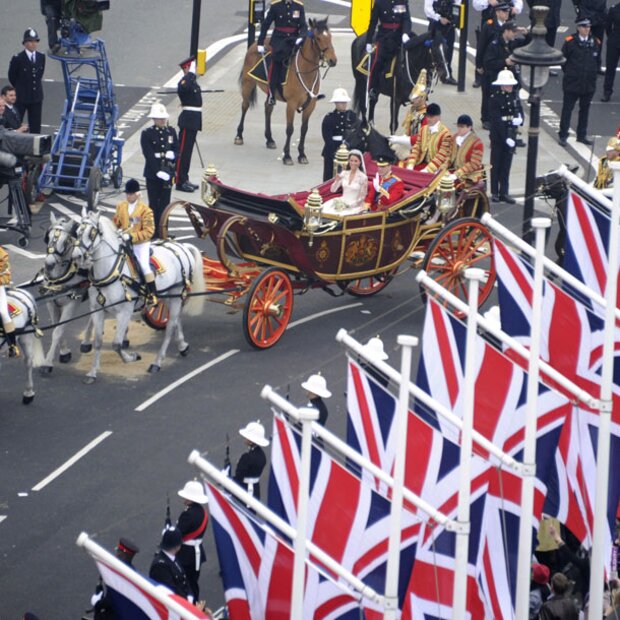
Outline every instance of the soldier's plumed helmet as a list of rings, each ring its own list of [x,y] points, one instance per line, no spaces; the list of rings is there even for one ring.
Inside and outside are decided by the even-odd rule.
[[[140,187],[139,182],[135,179],[132,178],[127,181],[125,185],[125,192],[128,193],[132,193],[130,194],[136,193],[140,191]]]

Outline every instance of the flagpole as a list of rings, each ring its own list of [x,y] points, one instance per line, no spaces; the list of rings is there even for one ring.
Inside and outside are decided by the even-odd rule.
[[[311,432],[311,425],[313,421],[318,420],[318,409],[306,407],[298,409],[298,415],[302,425],[302,437],[297,505],[297,524],[294,542],[294,560],[292,586],[291,608],[290,617],[294,620],[303,620],[303,611],[306,549],[308,504],[310,491]]]
[[[609,167],[613,172],[614,180],[608,251],[608,274],[605,292],[607,304],[605,314],[603,357],[600,397],[601,404],[599,418],[594,516],[592,556],[591,561],[589,618],[601,618],[603,614],[603,593],[605,558],[604,559],[608,497],[613,377],[615,338],[614,340],[615,320],[614,313],[617,298],[618,256],[618,235],[620,223],[620,162],[609,162]]]
[[[535,230],[535,248],[534,275],[532,301],[532,316],[530,330],[530,357],[528,363],[528,374],[523,462],[526,467],[523,473],[522,485],[517,574],[516,605],[516,620],[529,620],[529,595],[532,546],[532,531],[534,495],[534,486],[536,470],[536,450],[537,408],[539,377],[539,364],[543,292],[543,262],[545,242],[545,231],[552,224],[548,218],[533,218],[530,223]]]
[[[401,527],[406,454],[407,450],[407,430],[409,407],[409,392],[408,385],[410,381],[411,370],[412,348],[418,344],[418,338],[413,336],[399,335],[397,341],[402,348],[401,363],[401,381],[399,385],[399,396],[394,423],[394,430],[396,434],[396,442],[393,479],[394,483],[391,500],[390,513],[390,529],[386,575],[384,620],[396,620],[399,607],[398,594],[398,588],[400,557]]]
[[[470,311],[467,322],[465,365],[462,406],[463,412],[463,423],[460,446],[459,485],[457,515],[457,519],[463,530],[456,533],[455,570],[453,589],[453,620],[464,620],[466,616],[467,602],[467,573],[469,542],[470,516],[472,439],[476,370],[476,350],[477,328],[475,317],[478,310],[479,284],[484,278],[483,269],[471,268],[464,272],[465,277],[469,282],[468,290],[469,306]]]

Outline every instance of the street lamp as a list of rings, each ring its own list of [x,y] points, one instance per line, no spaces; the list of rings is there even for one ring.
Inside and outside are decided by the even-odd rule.
[[[530,222],[534,213],[534,198],[536,174],[540,117],[540,101],[542,89],[548,80],[550,67],[554,65],[562,65],[566,60],[560,51],[548,45],[545,38],[547,31],[544,22],[549,9],[545,6],[533,6],[533,11],[535,23],[531,30],[532,38],[531,42],[523,47],[515,48],[509,59],[523,67],[524,87],[529,91],[530,117],[528,136],[525,199],[524,206],[522,236],[529,243],[532,239],[532,234]]]

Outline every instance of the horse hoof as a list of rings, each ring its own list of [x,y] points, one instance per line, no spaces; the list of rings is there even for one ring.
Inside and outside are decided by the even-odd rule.
[[[35,395],[29,396],[24,395],[22,399],[22,404],[27,405],[31,404],[33,402]]]
[[[186,357],[189,353],[190,347],[189,343],[184,349],[180,350],[179,351],[179,355],[183,357]]]
[[[301,164],[308,164],[309,162],[306,156],[304,155],[298,157],[298,163]]]
[[[53,366],[41,366],[39,369],[39,373],[42,375],[47,375],[51,374],[53,370]]]
[[[133,359],[133,361],[140,361],[142,359],[140,354],[136,353],[135,352]]]
[[[87,385],[90,385],[94,383],[96,379],[96,378],[91,376],[87,376],[83,378],[82,382]]]
[[[124,339],[122,342],[121,347],[123,349],[128,349],[130,344],[130,343],[128,339]]]
[[[156,373],[160,371],[160,366],[159,366],[155,364],[151,364],[148,369],[148,373],[152,373],[150,374]]]
[[[236,138],[235,136],[234,143],[236,145],[243,145],[244,143],[243,138],[239,136],[237,136]]]
[[[85,343],[81,343],[83,344],[80,344],[80,352],[83,353],[90,353],[92,350],[92,344]]]
[[[72,357],[71,351],[67,353],[59,355],[59,362],[65,364],[70,362]]]
[[[272,140],[266,142],[266,147],[269,149],[276,149],[277,147],[276,142]]]
[[[284,165],[291,166],[295,164],[290,156],[286,156],[288,157],[283,157],[283,161],[282,159]]]

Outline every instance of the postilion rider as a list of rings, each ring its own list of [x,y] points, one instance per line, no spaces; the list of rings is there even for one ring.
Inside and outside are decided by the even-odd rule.
[[[11,318],[8,308],[8,303],[6,293],[6,287],[10,286],[11,278],[11,273],[9,257],[8,253],[0,246],[0,316],[2,323],[4,334],[9,347],[8,353],[11,358],[19,357],[20,351],[16,341],[15,325]]]
[[[261,31],[257,41],[257,49],[261,56],[265,54],[265,41],[267,33],[273,22],[274,28],[269,43],[271,50],[271,63],[268,76],[269,91],[267,105],[274,106],[279,90],[282,100],[285,100],[281,87],[281,83],[285,77],[284,64],[292,54],[296,45],[300,45],[307,30],[304,7],[303,3],[299,0],[273,0],[261,27]]]
[[[481,140],[473,129],[473,120],[469,115],[463,114],[458,117],[457,122],[457,130],[453,136],[454,142],[452,161],[450,167],[457,179],[457,184],[460,186],[469,187],[478,183],[482,180],[484,168],[483,163],[484,146]]]
[[[392,173],[391,162],[386,156],[379,156],[375,161],[377,168],[377,172],[374,178],[369,183],[366,204],[370,211],[381,211],[386,210],[399,200],[404,195],[404,185],[402,180]]]
[[[126,200],[117,204],[113,222],[121,232],[123,241],[130,244],[145,281],[147,291],[146,304],[155,306],[158,302],[156,292],[155,275],[152,271],[150,263],[150,242],[155,230],[153,213],[149,206],[140,200],[141,196],[139,182],[134,179],[129,179],[125,186]]]

